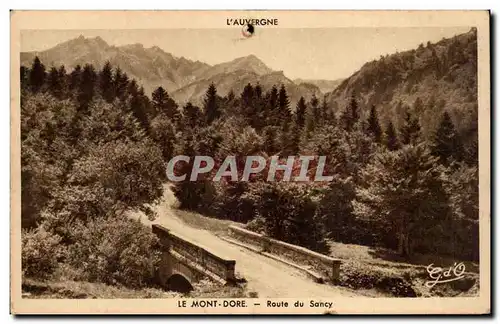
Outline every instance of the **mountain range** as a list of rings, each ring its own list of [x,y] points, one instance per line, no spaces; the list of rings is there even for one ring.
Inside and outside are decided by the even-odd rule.
[[[78,64],[82,65],[91,63],[99,70],[107,60],[114,66],[118,66],[142,85],[148,95],[159,86],[163,86],[180,105],[189,101],[200,105],[210,83],[214,83],[219,94],[224,96],[232,90],[237,96],[247,83],[260,84],[265,92],[275,85],[284,84],[290,97],[292,110],[301,95],[307,100],[314,95],[325,100],[339,116],[353,94],[361,109],[361,115],[365,118],[372,106],[376,106],[383,126],[390,120],[398,127],[408,110],[418,115],[425,135],[433,133],[444,109],[449,112],[455,124],[462,133],[477,132],[477,32],[474,27],[468,32],[433,43],[421,44],[415,49],[383,56],[378,59],[366,63],[348,78],[341,80],[318,80],[288,79],[282,71],[274,71],[254,55],[237,58],[231,61],[213,65],[174,56],[155,46],[147,48],[140,44],[117,46],[108,45],[101,37],[91,38],[79,37],[65,42],[45,51],[21,53],[21,65],[30,66],[36,54],[47,67],[63,65],[69,70]]]
[[[47,67],[64,65],[69,71],[78,64],[83,65],[89,63],[94,65],[96,69],[100,69],[107,60],[114,66],[118,66],[131,77],[136,79],[144,88],[148,95],[159,86],[163,86],[178,103],[183,104],[189,101],[196,104],[200,104],[210,83],[214,83],[220,95],[224,96],[232,90],[237,94],[241,92],[246,84],[260,84],[264,91],[268,90],[274,85],[278,86],[282,84],[286,86],[293,106],[302,95],[306,99],[310,99],[313,94],[320,98],[327,90],[331,91],[338,82],[331,84],[332,88],[325,87],[327,81],[319,79],[317,84],[314,80],[300,80],[295,82],[285,76],[284,71],[275,71],[270,68],[254,55],[237,58],[231,61],[213,65],[187,59],[183,57],[177,57],[155,46],[147,48],[140,44],[135,44],[120,46],[113,46],[106,43],[101,37],[89,38],[79,37],[59,44],[47,50],[38,52],[21,52],[21,64],[29,67],[36,55]]]

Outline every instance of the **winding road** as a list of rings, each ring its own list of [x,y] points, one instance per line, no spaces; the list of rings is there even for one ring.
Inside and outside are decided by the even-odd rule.
[[[236,260],[236,273],[247,280],[247,290],[257,292],[259,297],[264,298],[315,298],[360,296],[354,292],[343,287],[337,287],[316,283],[298,270],[284,264],[223,240],[210,231],[193,227],[176,216],[171,206],[177,200],[166,185],[162,202],[155,207],[159,217],[148,224],[155,223],[160,224],[173,231],[199,244],[220,257]]]

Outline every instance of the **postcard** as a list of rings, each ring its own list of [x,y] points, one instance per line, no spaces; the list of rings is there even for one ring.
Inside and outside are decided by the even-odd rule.
[[[482,11],[13,11],[11,18],[11,314],[491,314],[490,145],[490,12]]]

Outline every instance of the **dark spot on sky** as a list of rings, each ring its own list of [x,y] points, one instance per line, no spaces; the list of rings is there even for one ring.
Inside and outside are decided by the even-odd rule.
[[[247,28],[249,33],[252,34],[253,34],[255,30],[253,25],[251,24],[247,24]]]

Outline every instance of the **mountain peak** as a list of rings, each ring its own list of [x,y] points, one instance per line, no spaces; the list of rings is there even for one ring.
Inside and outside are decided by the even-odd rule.
[[[77,38],[69,40],[56,46],[56,47],[61,46],[70,47],[70,48],[74,46],[96,46],[102,48],[106,48],[110,46],[102,39],[102,38],[98,36],[94,38],[87,38],[80,34]]]
[[[151,47],[150,50],[159,52],[163,52],[163,50],[159,47],[155,45]]]
[[[257,55],[251,54],[246,56],[235,58],[237,59],[232,60],[232,62],[237,62],[242,61],[253,62],[265,64],[256,56]]]
[[[90,38],[89,40],[102,47],[109,47],[108,43],[105,41],[99,36],[98,36],[94,38]]]
[[[140,43],[135,43],[133,44],[129,44],[121,46],[124,49],[135,49],[139,50],[144,49],[144,46]]]
[[[250,53],[250,55],[242,57],[237,58],[226,64],[232,65],[234,70],[245,70],[254,72],[259,75],[263,75],[268,74],[273,72],[273,70],[269,68],[266,64],[255,55]]]
[[[252,54],[248,55],[244,58],[246,58],[252,60],[256,60],[260,61],[260,60],[256,55]]]

